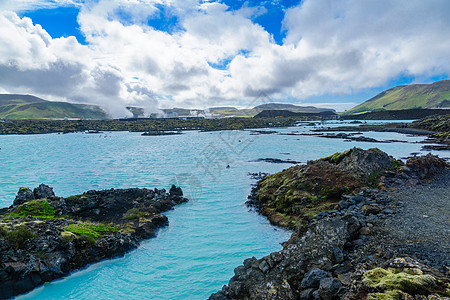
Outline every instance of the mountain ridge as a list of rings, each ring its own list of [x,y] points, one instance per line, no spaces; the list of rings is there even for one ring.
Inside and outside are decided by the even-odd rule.
[[[108,115],[98,106],[94,105],[81,104],[77,104],[66,102],[58,102],[50,101],[31,95],[9,94],[0,94],[0,119],[59,119],[68,118],[91,119],[107,119]]]
[[[429,84],[414,84],[397,86],[386,90],[358,105],[349,110],[345,111],[343,115],[368,113],[369,112],[388,110],[417,109],[425,109],[450,108],[450,80],[442,80]]]

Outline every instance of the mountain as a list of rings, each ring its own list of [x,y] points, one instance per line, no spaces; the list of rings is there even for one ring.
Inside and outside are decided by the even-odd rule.
[[[233,107],[213,107],[209,108],[209,110],[210,112],[224,110],[235,111],[239,110],[237,108]]]
[[[91,119],[107,119],[108,117],[106,113],[99,107],[94,105],[75,104],[64,102],[55,102],[49,101],[30,95],[4,94],[0,94],[0,119],[57,119],[68,118]]]
[[[299,106],[291,104],[275,103],[269,103],[265,104],[259,105],[253,108],[253,109],[258,111],[269,110],[288,110],[293,112],[304,113],[317,113],[327,111],[335,112],[335,110],[333,109],[323,108],[319,108],[311,106]]]
[[[256,118],[268,118],[289,117],[315,117],[334,118],[338,116],[334,111],[328,111],[330,110],[318,112],[293,112],[289,110],[282,109],[280,110],[264,110],[253,117]]]
[[[367,113],[368,112],[388,110],[397,110],[419,108],[450,108],[450,80],[443,80],[430,84],[414,84],[394,87],[383,92],[355,107],[343,113],[344,115],[351,114]]]

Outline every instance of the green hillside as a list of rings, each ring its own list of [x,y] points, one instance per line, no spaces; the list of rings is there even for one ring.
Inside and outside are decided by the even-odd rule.
[[[40,98],[28,95],[8,95],[2,94],[0,97],[0,119],[57,119],[68,118],[91,119],[107,119],[108,117],[104,111],[100,107],[92,105],[75,104],[64,102],[53,102],[44,100]]]
[[[387,90],[381,93],[359,105],[342,114],[354,114],[385,110],[395,110],[419,108],[450,108],[450,80],[444,80],[429,84],[414,84],[403,86],[398,86]]]

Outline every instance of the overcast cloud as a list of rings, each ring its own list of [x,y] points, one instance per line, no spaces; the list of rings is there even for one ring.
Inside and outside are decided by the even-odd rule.
[[[98,104],[105,107],[115,116],[125,116],[124,106],[131,105],[145,106],[149,110],[158,107],[205,107],[230,105],[244,106],[262,91],[269,93],[272,99],[297,99],[296,103],[309,102],[308,97],[324,95],[345,95],[384,85],[400,76],[411,76],[419,81],[450,73],[450,2],[445,0],[409,0],[401,1],[379,0],[305,0],[298,6],[287,9],[283,23],[286,36],[282,45],[276,44],[271,34],[253,21],[255,17],[266,12],[264,8],[243,8],[232,12],[224,3],[175,0],[151,0],[89,1],[88,5],[77,1],[22,1],[2,1],[0,16],[0,92],[33,94],[47,99]],[[53,39],[40,25],[34,25],[29,18],[21,18],[16,14],[21,10],[41,7],[63,5],[81,5],[78,21],[82,32],[86,36],[87,45],[82,45],[73,37]],[[148,17],[160,13],[161,4],[178,17],[178,29],[170,33],[156,30],[146,24]]]

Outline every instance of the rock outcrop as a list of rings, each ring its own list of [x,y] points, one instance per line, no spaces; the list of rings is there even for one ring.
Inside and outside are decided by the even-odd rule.
[[[32,192],[29,188],[21,188],[12,206],[7,209],[2,209],[0,216],[0,299],[8,298],[28,291],[44,283],[66,275],[73,271],[104,259],[120,256],[137,247],[142,240],[156,236],[158,228],[168,225],[168,218],[160,213],[171,209],[176,205],[187,201],[179,187],[172,186],[169,193],[162,189],[114,189],[98,191],[93,190],[82,194],[65,198],[55,196],[53,189],[46,185],[42,184]]]
[[[376,148],[367,150],[353,148],[341,153],[336,153],[329,157],[309,162],[305,165],[297,165],[272,175],[264,177],[253,190],[249,198],[248,204],[257,208],[260,213],[266,216],[272,224],[294,229],[303,226],[320,212],[332,209],[339,201],[342,195],[346,193],[356,193],[366,186],[373,186],[378,183],[377,179],[382,172],[393,169],[403,163],[394,159]]]

